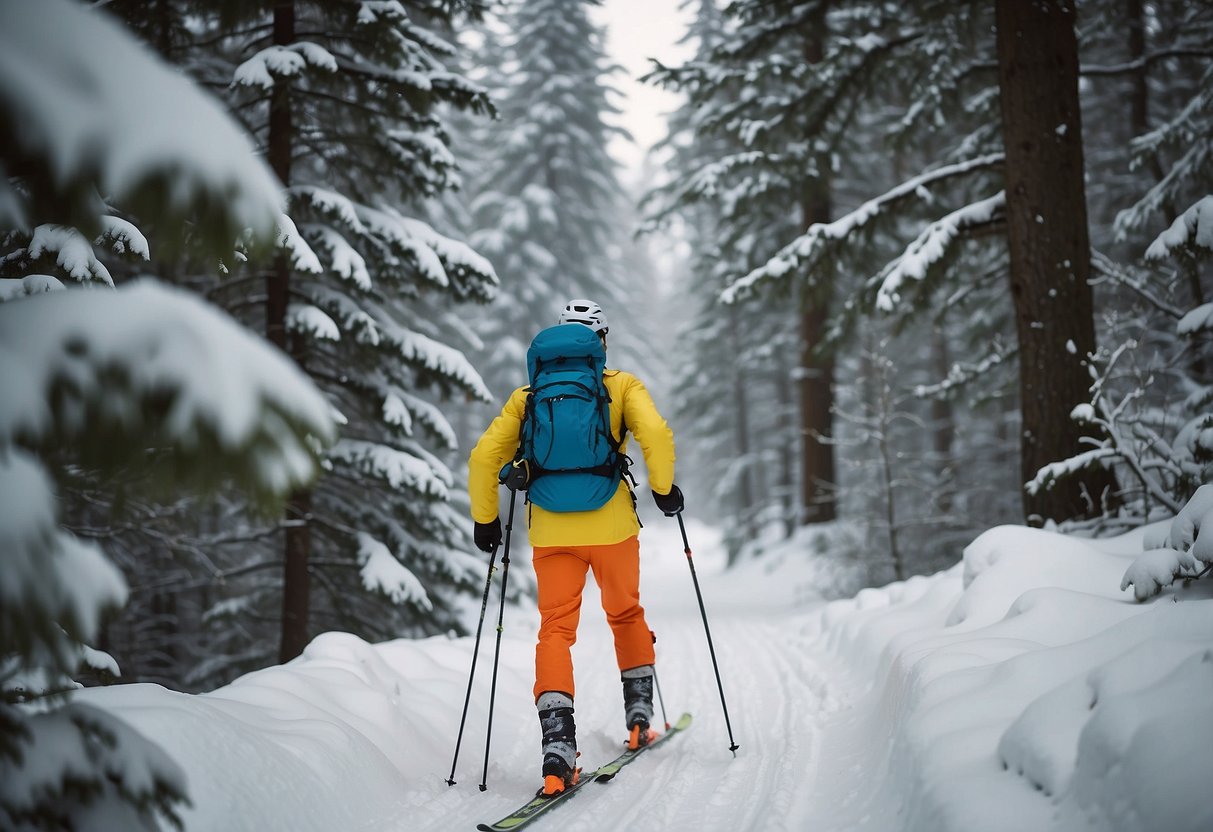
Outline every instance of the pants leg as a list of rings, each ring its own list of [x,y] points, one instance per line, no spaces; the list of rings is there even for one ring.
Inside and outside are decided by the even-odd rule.
[[[624,670],[654,663],[653,636],[644,617],[644,611],[639,601],[640,563],[638,536],[634,536],[615,544],[590,547],[590,565],[601,591],[602,604],[608,622],[613,632],[619,669]]]
[[[571,647],[575,643],[580,614],[581,597],[585,582],[588,563],[582,547],[535,547],[533,561],[537,579],[538,603],[541,620],[535,656],[536,676],[534,695],[537,700],[541,693],[548,691],[560,691],[568,694],[570,698],[575,696]]]

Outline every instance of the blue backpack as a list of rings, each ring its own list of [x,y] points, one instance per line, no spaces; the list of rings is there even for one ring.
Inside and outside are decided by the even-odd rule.
[[[503,479],[510,485],[510,468],[526,470],[525,484],[516,473],[511,487],[527,488],[529,501],[551,512],[574,512],[598,509],[613,497],[626,470],[626,457],[619,452],[620,442],[613,437],[610,425],[610,398],[602,379],[606,354],[599,336],[586,325],[562,324],[540,331],[534,338],[527,355],[529,386],[516,459],[503,470]]]

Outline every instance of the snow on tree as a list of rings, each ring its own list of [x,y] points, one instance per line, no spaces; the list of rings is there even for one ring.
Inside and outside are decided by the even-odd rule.
[[[981,319],[995,318],[995,330],[969,364],[996,366],[1015,354],[1023,381],[1040,361],[1004,347],[1013,321],[1005,290],[1007,211],[999,191],[1006,176],[997,64],[989,59],[994,43],[991,9],[945,3],[897,4],[858,1],[832,4],[825,20],[833,35],[820,65],[804,73],[799,109],[811,115],[809,135],[831,149],[835,174],[852,170],[846,148],[867,138],[890,149],[896,169],[921,158],[916,176],[899,175],[881,197],[867,199],[841,221],[811,225],[766,262],[738,277],[725,297],[736,300],[774,280],[825,281],[858,271],[872,275],[852,308],[857,312],[875,308],[893,312],[899,323],[963,304]],[[1099,135],[1096,192],[1140,201],[1137,207],[1122,216],[1117,228],[1139,228],[1152,210],[1197,199],[1208,131],[1199,129],[1208,101],[1198,80],[1207,67],[1209,14],[1189,4],[1143,8],[1139,4],[1091,3],[1081,8],[1084,63],[1077,71],[1093,79],[1098,92],[1084,91],[1083,106],[1095,109],[1094,129]],[[1069,435],[1069,452],[1050,451],[1024,469],[1030,481],[1037,469],[1086,449],[1067,416],[1084,396],[1073,393],[1087,384],[1086,354],[1095,348],[1088,323],[1079,323],[1049,341],[1067,366],[1079,367],[1064,405],[1052,408],[1052,428],[1030,428],[1028,437]],[[756,92],[735,94],[714,124],[756,143],[788,126],[782,122],[753,118],[757,102],[769,100]],[[689,193],[725,192],[720,183],[733,171],[747,172],[758,154],[752,149],[732,155],[687,184]],[[1125,139],[1113,140],[1104,124],[1131,125],[1136,135],[1155,127],[1151,118],[1164,124],[1135,145],[1134,172],[1126,177]],[[1099,282],[1116,283],[1133,268],[1092,250]],[[1177,104],[1150,70],[1164,65],[1182,67],[1178,89],[1191,95]],[[766,4],[752,13],[768,43],[779,32],[775,4]],[[1076,146],[1077,126],[1056,120],[1048,126],[1048,141]],[[722,84],[731,76],[716,62],[687,75],[699,84]],[[1088,512],[1109,478],[1088,468],[1079,476],[1088,484]],[[731,75],[741,91],[758,76],[748,64]],[[1192,296],[1203,299],[1200,276],[1190,266],[1184,275]],[[1082,268],[1084,256],[1048,257],[1044,261]],[[1173,158],[1187,174],[1151,173]],[[769,181],[750,176],[751,187],[770,189]],[[784,142],[792,157],[808,143]],[[1046,489],[1034,488],[1027,502],[1044,499]],[[798,4],[795,14],[810,15],[813,4]],[[1020,317],[1029,322],[1042,318],[1037,309]],[[1185,328],[1205,319],[1195,309]],[[986,386],[987,377],[979,373],[970,379]],[[794,73],[795,60],[779,68]],[[1050,175],[1047,188],[1062,180]]]
[[[471,138],[484,160],[469,183],[473,246],[492,261],[502,279],[502,290],[492,307],[477,313],[476,333],[487,346],[477,356],[495,395],[504,396],[522,381],[526,349],[535,331],[554,324],[561,304],[574,297],[589,297],[603,305],[615,333],[626,334],[616,343],[628,360],[635,358],[628,345],[644,335],[628,325],[634,285],[640,285],[644,276],[626,274],[620,261],[630,233],[620,218],[626,197],[618,179],[619,165],[607,152],[608,141],[622,131],[605,120],[617,111],[609,78],[620,69],[606,60],[603,30],[590,19],[589,8],[602,0],[529,0],[506,5],[478,52],[500,117]]]
[[[0,716],[13,740],[0,748],[0,811],[14,828],[39,827],[51,817],[67,815],[73,824],[87,824],[97,811],[129,818],[133,828],[155,828],[154,813],[172,815],[171,806],[185,793],[181,775],[171,761],[117,719],[73,704],[39,716],[13,705],[70,691],[72,677],[84,662],[98,662],[86,645],[98,636],[101,617],[126,602],[127,584],[97,545],[81,541],[60,528],[50,471],[43,458],[68,452],[75,463],[99,469],[141,467],[176,487],[215,488],[232,481],[267,503],[312,479],[317,470],[317,447],[335,438],[328,403],[287,359],[222,314],[193,297],[148,280],[111,292],[53,292],[0,304],[0,373],[7,394],[0,413],[0,542],[5,564],[0,573],[0,648],[4,700]]]
[[[1149,519],[1156,511],[1177,512],[1197,487],[1213,478],[1213,388],[1205,378],[1210,341],[1210,304],[1202,302],[1199,279],[1193,287],[1188,278],[1206,262],[1213,243],[1207,224],[1210,198],[1205,196],[1177,217],[1171,226],[1146,247],[1143,265],[1118,264],[1106,258],[1097,259],[1096,266],[1118,286],[1128,289],[1146,311],[1130,319],[1129,333],[1117,345],[1105,347],[1092,356],[1090,401],[1075,408],[1071,416],[1077,424],[1095,427],[1082,452],[1041,468],[1028,487],[1038,488],[1059,477],[1073,475],[1095,462],[1114,466],[1122,472],[1124,508],[1121,513],[1135,519]],[[1176,388],[1169,401],[1159,396],[1170,387]]]
[[[1147,551],[1137,558],[1125,573],[1120,589],[1124,590],[1133,585],[1136,600],[1143,601],[1180,579],[1186,580],[1203,576],[1213,569],[1213,485],[1206,484],[1198,488],[1191,498],[1179,511],[1161,535],[1147,536],[1144,542]]]
[[[211,602],[220,623],[234,612],[246,627],[225,629],[223,653],[240,657],[235,668],[207,664],[208,679],[271,660],[269,628],[247,615],[267,605],[282,605],[278,659],[296,656],[317,629],[345,629],[378,638],[459,628],[454,610],[458,597],[478,580],[464,513],[451,503],[456,434],[442,408],[448,399],[488,399],[486,387],[458,345],[468,343],[449,306],[484,302],[494,293],[497,279],[491,264],[473,249],[424,221],[427,203],[458,183],[443,114],[443,105],[484,113],[488,105],[484,91],[451,68],[457,54],[449,36],[456,19],[479,12],[481,3],[305,2],[256,2],[197,14],[191,3],[169,4],[159,20],[143,20],[143,4],[117,3],[118,10],[208,85],[225,90],[233,113],[245,124],[288,192],[287,215],[278,219],[276,260],[268,272],[233,262],[224,280],[197,274],[189,280],[250,326],[261,328],[318,383],[347,422],[315,488],[293,494],[276,531],[245,517],[240,525],[245,545],[216,571],[234,576]],[[374,567],[374,580],[363,580],[369,552],[382,553],[381,545],[398,561],[394,571]],[[273,569],[274,547],[285,554],[283,571]],[[200,529],[194,539],[216,538]]]
[[[314,477],[323,445],[336,438],[330,405],[287,358],[199,299],[148,280],[114,291],[68,291],[52,276],[35,274],[3,282],[0,324],[0,559],[0,825],[14,829],[108,827],[157,830],[161,817],[179,825],[175,806],[185,798],[187,783],[176,764],[122,721],[94,708],[71,702],[72,678],[83,666],[118,673],[113,659],[87,645],[99,636],[103,616],[126,602],[128,584],[99,547],[61,528],[55,481],[64,468],[144,470],[148,487],[216,488],[235,483],[266,505]],[[3,215],[6,271],[19,272],[52,253],[64,274],[110,282],[92,246],[149,257],[149,241],[110,207],[133,205],[154,216],[191,220],[201,241],[220,241],[211,253],[221,253],[247,227],[255,240],[269,231],[282,202],[271,173],[256,159],[246,138],[211,100],[95,11],[68,2],[13,2],[0,7],[0,122],[13,140],[0,153]]]
[[[682,266],[677,292],[681,319],[671,356],[677,369],[673,410],[681,438],[679,464],[686,469],[683,486],[693,500],[723,519],[730,559],[736,561],[745,542],[756,538],[765,526],[790,531],[796,516],[795,457],[786,450],[795,446],[795,388],[786,380],[796,359],[796,317],[792,311],[781,314],[756,302],[721,306],[718,295],[736,272],[747,269],[756,252],[766,251],[780,228],[794,229],[783,210],[770,205],[734,213],[728,205],[706,200],[689,203],[682,197],[700,170],[741,145],[730,136],[698,131],[702,119],[718,105],[717,92],[695,94],[669,118],[669,134],[655,150],[653,172],[663,171],[665,182],[655,176],[647,181],[662,183],[647,194],[641,206],[646,212],[645,232],[682,236],[690,256]],[[694,61],[706,61],[724,36],[725,17],[713,2],[687,2],[694,14],[682,41],[695,45]],[[759,406],[757,402],[771,399],[773,406]]]
[[[267,209],[282,203],[274,176],[252,156],[249,138],[223,114],[221,104],[177,73],[167,71],[147,49],[135,48],[118,24],[101,14],[82,14],[77,4],[64,0],[12,0],[0,6],[0,128],[7,138],[0,178],[1,276],[29,273],[31,264],[54,264],[75,280],[110,280],[90,252],[90,241],[147,258],[146,245],[138,231],[113,215],[107,205],[118,205],[131,214],[157,217],[165,229],[189,225],[205,231],[206,242],[221,251],[247,228],[268,229],[275,214]],[[121,42],[125,48],[110,50],[101,45]]]
[[[835,170],[830,158],[836,149],[824,141],[805,140],[818,130],[820,113],[805,96],[806,83],[817,75],[829,50],[836,49],[827,3],[767,3],[742,0],[727,7],[720,37],[683,67],[671,68],[658,64],[649,81],[688,93],[694,113],[691,117],[695,135],[729,137],[665,191],[671,209],[680,210],[703,204],[715,204],[721,216],[720,234],[727,242],[751,242],[750,234],[763,240],[749,248],[748,259],[769,258],[783,222],[802,228],[829,219]],[[799,522],[824,522],[835,518],[837,481],[833,448],[822,439],[833,434],[831,409],[836,345],[831,339],[834,287],[830,282],[809,280],[801,284],[796,303],[799,314],[797,373],[800,480]],[[773,211],[787,218],[778,225],[762,224]],[[730,275],[734,281],[759,264],[742,263],[745,273]],[[788,206],[797,207],[801,216],[791,219]]]

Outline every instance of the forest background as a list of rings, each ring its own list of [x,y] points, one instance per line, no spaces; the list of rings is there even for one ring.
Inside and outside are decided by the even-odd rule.
[[[19,357],[43,343],[45,361],[14,360],[3,379],[11,404],[32,391],[49,402],[41,420],[2,414],[6,499],[33,481],[49,483],[44,541],[99,547],[119,569],[127,603],[99,627],[47,632],[5,649],[27,670],[47,642],[64,677],[101,682],[119,665],[123,678],[197,692],[297,655],[316,633],[341,629],[371,640],[465,632],[483,582],[484,558],[472,548],[464,482],[467,450],[522,375],[527,343],[569,297],[595,298],[611,318],[611,362],[645,377],[676,433],[688,511],[721,524],[733,564],[801,536],[828,597],[951,565],[977,532],[1003,522],[1056,525],[1078,534],[1111,534],[1178,511],[1213,466],[1211,153],[1213,8],[1183,0],[959,3],[686,1],[679,58],[657,55],[644,82],[678,94],[666,134],[630,178],[618,159],[621,68],[609,56],[601,3],[561,0],[491,3],[480,0],[66,3],[6,3],[3,108],[5,186],[0,191],[1,336]],[[240,407],[240,385],[187,432],[161,388],[139,388],[141,355],[114,347],[145,308],[148,273],[286,353],[325,402],[296,408],[285,391],[268,422],[232,455],[213,414]],[[156,146],[177,115],[186,120],[196,106],[220,103],[254,152],[229,182],[221,145]],[[66,357],[115,351],[97,366],[97,389],[56,376],[63,309],[113,326],[61,341]],[[191,83],[172,111],[157,110],[152,70],[97,56],[130,54]],[[176,318],[138,319],[164,340]],[[16,614],[46,615],[23,587]],[[78,634],[103,653],[59,649]],[[284,212],[272,207],[276,180],[285,188]],[[112,388],[139,394],[115,404]]]

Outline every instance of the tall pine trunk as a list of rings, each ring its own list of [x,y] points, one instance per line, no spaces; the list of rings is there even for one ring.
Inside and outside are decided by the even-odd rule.
[[[733,395],[736,406],[734,422],[734,453],[744,462],[738,481],[737,504],[743,533],[740,539],[747,539],[754,528],[756,498],[755,475],[757,468],[752,458],[751,433],[748,403],[744,375],[738,367],[731,367]],[[729,304],[726,310],[728,321],[727,331],[732,353],[735,357],[740,354],[741,344],[739,333],[739,312],[735,304]],[[741,550],[738,544],[728,549],[728,565],[734,564]]]
[[[930,401],[930,417],[933,459],[937,483],[936,504],[941,512],[946,515],[951,514],[955,493],[955,463],[953,456],[956,433],[955,415],[951,399],[944,395],[937,395]],[[940,321],[931,328],[931,349],[932,371],[937,379],[946,379],[951,368],[951,361],[945,329],[945,321],[942,316]]]
[[[822,440],[833,436],[833,389],[835,362],[832,350],[826,343],[826,330],[829,318],[829,285],[807,288],[801,302],[800,335],[801,345],[799,375],[801,452],[801,524],[828,522],[836,518],[836,478],[833,446]],[[816,178],[807,184],[801,202],[803,225],[805,229],[816,223],[825,223],[830,220],[831,204],[828,159],[820,159]],[[822,4],[819,18],[805,35],[804,56],[808,63],[821,62],[824,51],[825,4]]]
[[[1070,457],[1088,448],[1080,443],[1083,429],[1069,416],[1076,405],[1088,401],[1089,375],[1085,356],[1095,348],[1092,291],[1088,281],[1090,254],[1085,197],[1081,120],[1078,97],[1078,57],[1073,0],[996,0],[998,66],[1003,132],[1006,149],[1006,185],[1011,287],[1020,351],[1021,433],[1021,481],[1028,482],[1046,464]],[[1024,512],[1030,523],[1087,516],[1106,488],[1116,486],[1111,471],[1083,471],[1033,495],[1024,491]]]
[[[310,594],[309,562],[311,541],[308,523],[311,507],[311,492],[304,490],[290,495],[285,512],[286,522],[279,662],[286,662],[299,655],[307,644]],[[290,186],[294,133],[289,86],[279,77],[274,85],[271,97],[267,146],[268,162],[284,186]],[[266,281],[266,331],[269,339],[285,352],[291,352],[286,323],[290,293],[291,269],[286,252],[279,252]],[[285,46],[295,41],[295,0],[276,0],[273,21],[273,44]]]

